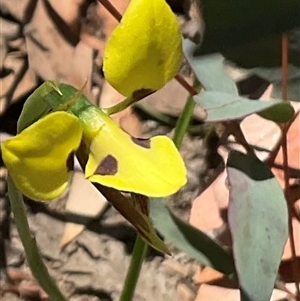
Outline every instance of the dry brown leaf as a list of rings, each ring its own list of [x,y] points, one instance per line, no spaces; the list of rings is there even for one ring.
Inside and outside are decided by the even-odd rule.
[[[72,213],[80,216],[84,218],[84,221],[82,218],[81,223],[77,223],[67,222],[65,226],[64,232],[60,242],[60,248],[63,248],[82,232],[84,230],[87,223],[98,216],[103,212],[107,205],[107,201],[93,185],[85,178],[83,173],[78,171],[74,173],[74,174],[70,188],[67,198],[66,208],[66,212]]]
[[[6,283],[2,283],[0,293],[11,292],[30,300],[47,300],[48,296],[44,290],[36,283],[36,281],[31,274],[28,274],[23,271],[19,269],[12,268],[8,268],[6,272],[8,273],[6,275],[8,280]]]
[[[81,88],[86,81],[88,81],[84,92],[92,101],[91,86],[91,79],[93,60],[93,50],[81,41],[74,47],[63,37],[52,20],[47,11],[44,1],[38,1],[37,6],[30,23],[26,27],[25,34],[28,52],[29,64],[30,66],[41,78],[49,80],[55,80],[73,85],[77,88]],[[60,14],[64,15],[64,11],[68,6],[64,7],[60,10]],[[74,20],[74,13],[73,11],[72,17]]]
[[[209,231],[222,228],[224,225],[224,221],[221,216],[221,210],[227,208],[228,202],[228,198],[229,194],[225,184],[226,175],[225,171],[219,175],[215,181],[194,200],[192,205],[190,217],[190,223],[195,227],[203,231]]]
[[[232,289],[224,288],[216,286],[204,284],[202,284],[199,289],[198,294],[195,300],[196,301],[221,301],[219,300],[226,301],[238,301],[240,300],[239,295],[239,290],[235,289]]]
[[[99,17],[103,20],[104,24],[104,29],[103,27],[104,34],[108,37],[116,26],[117,26],[119,22],[108,12],[104,6],[100,4],[98,7],[98,13]],[[122,14],[124,13],[130,1],[131,0],[110,0],[111,4]]]
[[[166,114],[170,114],[171,111],[174,116],[179,116],[183,109],[187,100],[189,93],[174,79],[173,79],[168,83],[161,89],[155,93],[150,95],[139,102],[146,108],[153,109],[161,113]],[[204,111],[200,106],[196,106],[194,112],[194,117],[203,120],[205,115]],[[186,81],[188,81],[191,85],[192,80],[185,76]]]
[[[208,267],[204,267],[203,269],[198,269],[193,277],[193,281],[197,284],[210,283],[220,280],[223,278],[224,278],[224,274],[212,268]]]
[[[241,124],[241,128],[244,134],[246,139],[250,145],[254,145],[260,149],[255,151],[257,157],[261,160],[266,160],[269,156],[269,155],[276,146],[281,137],[281,132],[279,126],[275,123],[271,121],[265,119],[255,114],[253,114],[244,119]],[[232,148],[240,151],[244,151],[243,147],[235,143],[229,146],[233,147]],[[231,143],[235,141],[233,137],[229,137],[229,142]]]
[[[28,12],[27,10],[28,10],[31,4],[35,4],[32,2],[37,2],[33,0],[13,0],[15,1],[7,0],[1,0],[1,11],[5,13],[11,14],[14,18],[20,22],[24,22],[27,16]]]
[[[5,68],[11,72],[0,79],[0,84],[1,88],[0,95],[0,115],[4,114],[6,110],[12,104],[18,101],[22,96],[26,95],[36,87],[37,83],[37,78],[33,70],[28,69],[26,62],[26,58],[20,52],[17,51],[8,53],[3,62]]]
[[[84,0],[63,0],[65,1],[57,0],[48,0],[48,1],[52,7],[63,20],[69,27],[72,32],[77,35],[79,34],[80,28],[81,9],[81,5],[86,1]]]
[[[237,289],[233,289],[225,288],[217,286],[202,284],[199,289],[197,297],[194,301],[221,301],[219,300],[226,301],[240,301],[239,290]],[[270,301],[278,301],[288,296],[285,292],[275,289],[273,292],[272,296]]]
[[[288,161],[289,166],[295,169],[300,171],[300,145],[299,141],[300,133],[300,116],[299,114],[290,127],[287,134],[288,148]],[[283,187],[284,181],[283,170],[277,168],[273,168],[273,171],[280,182]],[[282,150],[281,148],[275,160],[275,163],[280,166],[284,165],[283,164],[283,157]],[[298,103],[292,102],[292,104],[296,112],[300,110],[300,104]]]
[[[81,29],[80,37],[82,41],[88,45],[92,48],[98,50],[98,55],[96,59],[98,66],[102,65],[104,49],[105,49],[105,43],[107,39],[111,34],[113,30],[119,23],[106,9],[101,3],[98,3],[96,7],[96,18],[101,21],[101,25],[96,25],[96,29],[91,23],[95,25],[96,21],[95,19],[94,22],[88,22],[88,24],[84,24]],[[131,0],[113,0],[115,1],[110,1],[115,8],[122,14],[124,13],[130,1]],[[98,34],[101,29],[101,35]]]
[[[244,119],[241,123],[241,128],[244,134],[246,139],[250,145],[256,146],[258,150],[254,150],[259,159],[264,160],[268,158],[270,154],[275,148],[277,144],[281,137],[281,131],[278,125],[271,121],[265,119],[256,114],[252,114]],[[234,137],[230,136],[228,139],[228,143],[227,147],[220,147],[219,152],[225,161],[227,160],[228,152],[228,148],[237,150],[245,152],[244,147],[236,143]],[[270,96],[273,90],[273,86],[271,84],[263,94],[261,98],[265,100],[270,100]]]
[[[110,14],[102,4],[98,3],[96,7],[97,12],[96,13],[98,17],[101,21],[101,37],[97,36],[96,31],[95,33],[95,28],[90,28],[89,24],[83,26],[81,30],[80,36],[81,40],[91,47],[91,48],[95,49],[99,51],[97,59],[98,64],[101,65],[102,63],[103,55],[105,47],[105,42],[119,22]],[[116,0],[114,1],[110,1],[115,8],[122,14],[124,13],[130,1],[131,0]]]
[[[181,301],[193,301],[195,298],[195,293],[187,284],[180,282],[177,285],[176,289],[178,296]]]
[[[21,76],[25,71],[27,69],[26,64],[24,57],[21,56],[19,52],[10,52],[5,58],[3,63],[5,68],[11,72],[8,75],[1,78],[1,86],[0,97],[5,97],[9,92],[12,86],[16,79],[14,78]]]
[[[299,114],[292,124],[287,134],[288,150],[288,156],[289,166],[300,172],[300,145],[299,141],[300,133],[300,116]],[[300,194],[300,188],[298,184],[291,190],[292,194],[293,205],[295,209],[296,215],[298,212],[298,221],[295,217],[293,220],[293,226],[295,245],[296,249],[296,253],[300,258]],[[271,169],[279,181],[283,188],[284,186],[284,177],[283,170],[276,168]],[[286,260],[291,258],[291,252],[290,241],[289,239],[284,250],[283,259]],[[282,150],[280,150],[274,162],[280,166],[284,165],[283,164],[283,159]],[[296,111],[300,110],[300,103],[292,103]]]

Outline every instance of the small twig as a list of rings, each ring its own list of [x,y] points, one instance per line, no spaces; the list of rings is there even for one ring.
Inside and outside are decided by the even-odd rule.
[[[113,6],[109,0],[98,0],[109,12],[118,22],[120,22],[122,18],[122,14]]]
[[[185,80],[184,77],[183,77],[179,74],[178,73],[175,77],[175,78],[179,84],[180,83],[191,95],[197,95],[198,93],[198,91]]]
[[[300,179],[300,172],[299,168],[296,168],[288,166],[287,167],[289,171],[289,175],[290,179]],[[271,167],[279,170],[284,170],[284,166],[283,165],[278,163],[274,163]]]

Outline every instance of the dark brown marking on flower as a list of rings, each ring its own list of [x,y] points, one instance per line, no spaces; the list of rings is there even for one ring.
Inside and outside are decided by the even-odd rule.
[[[72,170],[73,170],[74,164],[74,152],[72,151],[68,156],[66,163],[67,170],[68,172]]]
[[[136,144],[144,148],[146,148],[150,149],[151,148],[150,141],[151,143],[150,139],[146,139],[140,138],[131,137],[132,141]]]
[[[117,159],[113,156],[111,155],[107,155],[100,163],[96,170],[95,174],[104,175],[102,176],[109,175],[114,175],[117,173],[118,169],[118,163]]]
[[[135,99],[133,100],[138,101],[147,96],[155,92],[156,91],[154,91],[150,89],[145,88],[138,90],[134,91],[132,95],[132,99]]]

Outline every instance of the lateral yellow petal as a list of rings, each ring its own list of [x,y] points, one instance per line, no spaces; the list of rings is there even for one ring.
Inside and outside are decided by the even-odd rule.
[[[161,197],[173,194],[181,188],[186,182],[186,170],[182,159],[178,151],[171,140],[167,137],[163,136],[159,136],[149,139],[142,139],[134,138],[130,136],[118,127],[116,123],[109,117],[103,114],[102,119],[104,124],[96,136],[92,141],[90,148],[90,153],[85,172],[86,177],[92,182],[97,182],[105,186],[111,187],[123,191],[133,192],[153,197]]]
[[[107,42],[104,55],[103,69],[107,80],[112,86],[122,94],[129,97],[136,91],[143,89],[148,89],[155,91],[161,88],[170,80],[174,77],[179,70],[182,59],[182,48],[180,31],[178,21],[165,0],[153,0],[149,1],[141,0],[131,0],[131,1],[120,23],[113,32]]]
[[[44,117],[25,129],[19,134],[13,138],[2,143],[1,147],[3,160],[17,188],[26,196],[34,200],[43,201],[51,200],[61,195],[67,187],[70,176],[70,168],[67,166],[68,160],[73,153],[79,146],[81,139],[82,131],[79,119],[71,114],[64,112],[54,112]]]

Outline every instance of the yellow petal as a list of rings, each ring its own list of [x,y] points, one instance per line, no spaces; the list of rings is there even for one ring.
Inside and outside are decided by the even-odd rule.
[[[101,117],[103,124],[98,133],[92,141],[90,148],[90,153],[85,172],[87,178],[91,181],[123,191],[133,192],[154,197],[163,197],[174,193],[186,183],[186,170],[180,154],[170,139],[164,136],[159,136],[149,139],[138,139],[130,136],[118,127],[116,123],[104,113]]]
[[[130,96],[136,91],[143,89],[157,90],[161,88],[171,79],[175,76],[181,66],[182,55],[181,36],[178,22],[174,14],[164,0],[153,0],[149,1],[141,0],[131,0],[131,1],[120,23],[114,30],[107,43],[104,56],[104,68],[105,77],[110,84],[123,95]]]
[[[24,130],[15,137],[2,143],[1,148],[4,162],[17,188],[26,196],[32,199],[45,201],[54,199],[62,194],[67,187],[70,176],[70,171],[67,165],[68,160],[73,151],[78,148],[81,140],[82,131],[79,119],[72,115],[65,112],[56,112],[50,114],[39,120]]]

